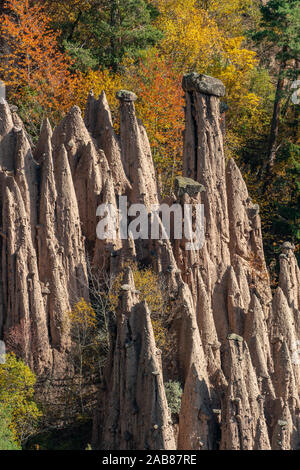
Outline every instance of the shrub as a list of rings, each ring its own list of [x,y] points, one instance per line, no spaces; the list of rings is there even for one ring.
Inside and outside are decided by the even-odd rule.
[[[167,334],[166,322],[168,310],[168,295],[165,287],[159,278],[158,274],[154,272],[151,268],[147,268],[139,269],[137,265],[133,264],[131,267],[133,272],[135,286],[139,293],[139,301],[146,301],[151,312],[151,317],[154,334],[157,347],[161,349],[163,353],[168,351],[170,348],[169,340]],[[122,271],[113,281],[112,287],[109,293],[110,310],[115,311],[118,305],[119,299],[120,288],[122,284],[124,275]]]
[[[36,378],[34,374],[26,364],[22,360],[17,358],[13,353],[6,354],[6,362],[0,365],[0,407],[5,405],[10,412],[11,420],[6,413],[8,426],[15,440],[20,443],[25,442],[28,437],[36,431],[36,426],[41,413],[34,401],[34,387],[36,382]]]
[[[178,415],[180,411],[181,403],[181,399],[183,392],[182,388],[179,382],[177,381],[169,381],[165,383],[165,388],[166,396],[169,408],[170,408],[172,415]]]
[[[15,439],[13,433],[10,428],[11,416],[7,407],[0,405],[0,450],[20,450],[20,449],[19,445],[15,442]]]

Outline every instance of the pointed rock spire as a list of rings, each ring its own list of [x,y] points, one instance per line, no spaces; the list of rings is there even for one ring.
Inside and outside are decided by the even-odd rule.
[[[4,255],[2,273],[4,299],[4,316],[2,320],[2,326],[7,349],[14,351],[24,358],[39,375],[52,369],[52,357],[49,345],[48,331],[44,304],[39,277],[36,253],[32,242],[30,221],[26,211],[26,207],[23,201],[22,195],[13,177],[7,176],[2,187],[4,193],[2,197],[3,204],[2,213],[2,231],[6,234],[3,240],[2,251]]]
[[[97,447],[113,450],[175,449],[174,439],[163,382],[160,355],[156,347],[150,316],[149,308],[145,302],[138,303],[132,273],[129,268],[124,277],[125,284],[121,286],[121,299],[118,313],[116,342],[112,346],[114,352],[112,364],[108,364],[110,371],[108,375],[107,393],[103,413],[103,420],[99,425],[98,432],[95,437]]]
[[[158,204],[158,191],[153,162],[149,142],[144,129],[140,122],[136,119],[134,102],[137,98],[135,94],[126,90],[122,90],[117,93],[117,97],[120,101],[120,139],[122,156],[122,160],[124,164],[126,174],[132,186],[130,194],[130,203],[144,203],[149,211],[152,204]]]
[[[109,167],[111,171],[114,182],[114,187],[117,194],[128,194],[131,189],[131,186],[125,174],[121,157],[121,148],[113,126],[113,122],[110,110],[104,90],[97,101],[92,94],[89,95],[87,105],[85,116],[85,122],[88,129],[92,136],[96,141],[99,148],[103,150],[107,159]]]
[[[290,242],[285,242],[282,246],[282,253],[280,256],[280,268],[279,285],[284,293],[290,307],[295,313],[295,316],[299,317],[300,305],[300,272],[297,260],[294,254],[294,247]],[[300,329],[298,329],[298,333],[300,333]]]
[[[268,433],[263,411],[263,397],[261,396],[248,348],[242,337],[235,335],[228,335],[228,347],[225,359],[227,363],[226,368],[228,368],[228,386],[226,394],[223,400],[222,413],[222,431],[221,450],[267,450],[271,449],[269,440]]]
[[[52,134],[53,134],[51,125],[47,117],[43,122],[41,128],[39,139],[33,155],[36,162],[40,164],[42,163],[44,157],[46,152],[51,144]]]

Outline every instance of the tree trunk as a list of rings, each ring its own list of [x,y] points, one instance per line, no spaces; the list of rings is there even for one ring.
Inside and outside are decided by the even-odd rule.
[[[285,79],[284,74],[286,67],[287,57],[286,59],[287,48],[288,47],[284,46],[282,52],[282,58],[278,78],[275,97],[273,110],[273,114],[271,123],[271,127],[269,137],[269,142],[268,153],[266,161],[263,170],[265,181],[263,189],[265,191],[270,183],[272,172],[273,167],[276,159],[277,147],[277,141],[279,129],[281,108],[283,92],[285,83]]]
[[[118,64],[116,63],[116,59],[118,48],[117,40],[115,38],[115,32],[114,28],[117,26],[118,22],[119,11],[118,8],[118,2],[117,0],[113,0],[111,3],[110,10],[110,14],[111,36],[110,40],[111,46],[111,64],[110,64],[114,73],[117,72]]]
[[[293,135],[296,141],[298,141],[297,140],[299,136],[299,125],[300,115],[299,117],[300,106],[299,104],[295,104],[294,107],[294,118]],[[295,79],[297,79],[298,73],[298,72],[300,69],[300,60],[295,59]]]
[[[267,163],[267,174],[271,172],[275,162],[276,158],[276,154],[277,140],[279,128],[280,116],[281,108],[282,94],[284,87],[285,81],[283,75],[286,66],[285,62],[281,64],[277,85],[274,104],[269,140],[269,147]]]
[[[77,16],[75,21],[72,23],[70,31],[68,38],[68,41],[71,41],[73,37],[76,27],[77,27],[82,16],[82,10],[80,10]]]

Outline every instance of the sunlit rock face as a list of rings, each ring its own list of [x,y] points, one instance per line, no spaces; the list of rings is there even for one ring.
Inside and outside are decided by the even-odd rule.
[[[103,92],[99,98],[89,95],[84,118],[79,108],[73,107],[54,131],[47,120],[42,124],[40,139],[34,149],[14,108],[1,98],[0,106],[0,246],[2,257],[0,268],[0,339],[27,362],[39,376],[66,376],[71,373],[68,359],[71,346],[70,326],[67,313],[80,297],[89,300],[88,277],[91,268],[99,269],[109,277],[124,273],[114,325],[111,329],[110,347],[106,368],[99,390],[94,422],[93,447],[103,449],[164,449],[221,450],[299,449],[299,396],[300,274],[293,245],[284,242],[280,259],[279,287],[272,296],[263,248],[259,207],[252,203],[245,183],[235,161],[225,159],[220,99],[225,95],[224,85],[214,78],[194,73],[184,76],[186,125],[183,144],[183,174],[175,179],[174,193],[162,202],[181,206],[202,204],[204,208],[203,246],[186,250],[187,239],[162,236],[165,228],[159,219],[160,237],[156,240],[122,239],[118,216],[115,238],[100,240],[96,235],[98,204],[108,203],[119,213],[119,196],[126,196],[129,204],[144,204],[149,215],[153,206],[161,203],[150,146],[145,129],[136,116],[134,103],[138,96],[124,89],[117,94],[120,104],[120,134],[115,133],[109,105]],[[163,282],[169,306],[166,315],[171,346],[167,362],[156,345],[149,306],[140,300],[129,264],[133,261],[141,266],[150,266]],[[173,423],[164,388],[165,380],[175,380],[181,383],[183,390],[178,422]]]

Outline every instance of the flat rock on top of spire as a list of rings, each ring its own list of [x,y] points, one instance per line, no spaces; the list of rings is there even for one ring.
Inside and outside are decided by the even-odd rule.
[[[130,91],[126,90],[121,90],[116,93],[116,98],[122,101],[130,101],[128,102],[136,101],[137,99],[137,95],[134,93]]]
[[[218,79],[203,74],[199,74],[195,72],[183,75],[182,86],[185,92],[193,91],[198,92],[204,94],[213,95],[219,97],[225,97],[225,87],[223,83]]]

